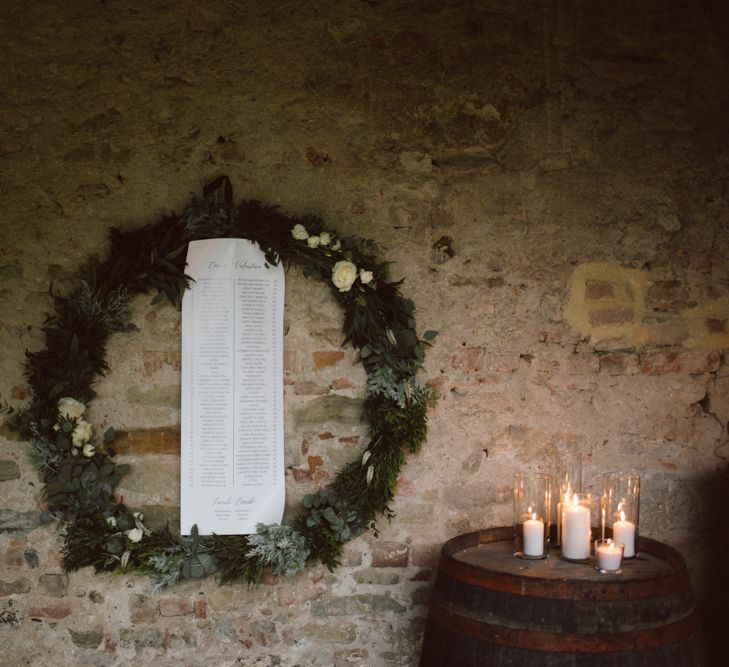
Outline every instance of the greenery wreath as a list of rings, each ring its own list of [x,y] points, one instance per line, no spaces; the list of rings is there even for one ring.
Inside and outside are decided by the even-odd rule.
[[[376,517],[394,517],[390,507],[406,452],[417,452],[427,436],[427,410],[435,396],[417,379],[426,346],[438,335],[433,330],[417,337],[413,302],[400,295],[400,282],[387,282],[387,264],[375,260],[376,243],[357,237],[341,238],[317,217],[288,217],[273,207],[247,200],[234,206],[230,180],[223,175],[205,186],[202,198],[194,198],[183,213],[131,231],[110,229],[110,251],[103,261],[94,257],[79,272],[67,296],[52,295],[55,312],[44,321],[45,349],[26,354],[25,373],[33,395],[24,410],[11,412],[11,424],[26,435],[42,479],[47,510],[63,528],[62,561],[67,572],[91,564],[97,571],[130,570],[154,575],[158,587],[168,586],[183,578],[198,578],[216,572],[220,583],[240,579],[257,584],[267,566],[277,575],[291,575],[303,569],[308,560],[318,559],[331,569],[337,566],[344,542],[370,528],[377,535]],[[128,322],[128,301],[133,295],[155,290],[154,304],[166,298],[178,307],[190,279],[185,275],[185,251],[191,239],[235,237],[253,240],[264,250],[268,262],[301,265],[306,276],[327,281],[344,311],[344,340],[357,348],[368,377],[363,414],[369,426],[369,443],[361,458],[345,466],[328,485],[303,499],[303,507],[291,524],[259,524],[255,534],[234,536],[200,536],[194,526],[190,536],[180,536],[170,529],[148,530],[141,515],[114,500],[114,488],[130,467],[114,463],[114,431],[110,428],[101,439],[94,436],[92,425],[84,419],[96,376],[108,373],[104,350],[109,334],[135,330]]]

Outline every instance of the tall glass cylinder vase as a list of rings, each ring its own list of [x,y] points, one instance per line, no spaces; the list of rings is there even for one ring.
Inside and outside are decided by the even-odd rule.
[[[562,528],[561,524],[562,510],[565,503],[571,501],[574,494],[582,492],[582,463],[581,454],[576,455],[561,462],[558,467],[557,471],[556,494],[556,541],[559,546],[562,542]]]
[[[603,475],[603,498],[602,536],[612,538],[615,543],[624,545],[623,557],[627,559],[635,557],[638,551],[640,488],[640,476],[632,473],[616,472]]]
[[[516,474],[514,482],[514,512],[513,516],[514,556],[530,559],[540,559],[547,557],[550,537],[552,506],[552,476],[541,474]]]

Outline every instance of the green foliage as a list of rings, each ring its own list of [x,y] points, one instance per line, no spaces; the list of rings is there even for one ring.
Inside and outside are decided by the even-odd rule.
[[[310,553],[306,538],[291,527],[286,525],[272,524],[268,525],[258,524],[256,532],[247,539],[250,545],[249,557],[258,557],[261,562],[271,566],[274,574],[281,576],[291,576],[304,569],[306,561]]]
[[[191,535],[189,539],[181,538],[186,550],[186,559],[182,562],[181,575],[184,578],[201,578],[215,572],[217,568],[216,560],[214,554],[210,553],[207,544],[202,541],[199,535],[197,525],[193,525],[191,529]]]
[[[366,507],[352,501],[353,496],[348,497],[340,492],[335,483],[303,498],[304,511],[298,520],[297,529],[306,536],[311,546],[312,555],[318,558],[332,571],[339,563],[339,558],[343,544],[350,539],[362,533],[368,521]]]
[[[64,567],[68,572],[91,564],[97,571],[112,569],[108,560],[108,543],[111,536],[111,532],[107,523],[103,516],[97,513],[87,512],[66,525],[64,544],[62,548],[62,558]]]
[[[277,575],[291,575],[301,570],[308,559],[318,558],[332,570],[337,565],[344,542],[370,528],[375,532],[378,516],[393,517],[389,507],[406,452],[417,452],[427,435],[427,409],[435,397],[416,379],[424,358],[424,347],[430,345],[438,333],[429,329],[418,339],[413,303],[399,292],[403,281],[389,282],[387,263],[376,261],[377,243],[357,237],[340,238],[315,216],[289,217],[274,207],[247,200],[234,206],[230,181],[222,176],[206,186],[200,199],[194,199],[179,216],[171,216],[134,230],[110,229],[110,251],[106,259],[92,258],[79,271],[76,284],[67,296],[53,294],[54,312],[44,322],[45,348],[26,355],[25,370],[33,398],[22,412],[2,403],[0,412],[12,412],[13,423],[30,438],[32,457],[41,472],[48,509],[65,525],[62,558],[67,571],[89,565],[99,570],[132,570],[153,574],[159,587],[171,585],[184,578],[199,578],[216,572],[221,583],[238,579],[257,584],[267,566]],[[365,414],[370,426],[371,441],[361,461],[350,463],[325,488],[305,497],[302,509],[291,525],[260,525],[252,536],[200,536],[195,526],[189,537],[173,535],[168,528],[151,532],[142,525],[141,517],[113,499],[114,489],[129,466],[117,465],[103,447],[115,441],[115,430],[110,427],[84,456],[72,441],[77,419],[58,416],[58,400],[67,396],[87,404],[94,398],[93,381],[108,371],[105,355],[109,334],[134,330],[128,323],[127,303],[131,295],[154,292],[153,304],[165,299],[179,306],[190,279],[185,275],[185,251],[190,240],[218,237],[240,237],[258,242],[268,262],[300,265],[306,276],[326,282],[344,310],[343,339],[357,347],[368,376]],[[333,284],[332,273],[337,261],[352,261],[359,273],[349,289],[341,291]],[[311,243],[291,235],[295,225],[303,225],[306,234],[320,237]]]
[[[72,521],[90,512],[102,515],[108,512],[108,508],[113,504],[111,498],[118,482],[129,470],[129,465],[117,465],[105,455],[98,454],[91,458],[70,455],[61,459],[54,474],[46,480],[45,495],[51,512],[65,521]]]
[[[247,581],[252,584],[259,584],[266,564],[259,556],[251,556],[250,551],[249,538],[245,536],[222,536],[214,535],[209,538],[212,550],[216,555],[218,563],[218,578],[221,584],[240,579]]]

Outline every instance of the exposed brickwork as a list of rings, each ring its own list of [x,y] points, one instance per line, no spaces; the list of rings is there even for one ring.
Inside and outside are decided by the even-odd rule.
[[[61,602],[43,605],[31,606],[28,610],[27,614],[30,619],[39,619],[58,620],[66,618],[72,614],[72,608],[67,602],[59,603]]]
[[[15,546],[8,546],[4,553],[2,553],[2,565],[11,568],[17,568],[25,565],[25,561],[22,548]]]
[[[451,366],[455,369],[463,370],[471,372],[475,372],[479,371],[483,368],[485,356],[485,351],[483,348],[469,347],[465,347],[455,352],[451,360]]]
[[[707,332],[711,334],[721,334],[728,333],[729,329],[727,328],[727,324],[729,321],[727,318],[720,319],[717,317],[712,317],[705,320],[705,324]]]
[[[181,355],[179,351],[145,351],[141,353],[139,369],[143,376],[149,377],[168,366],[171,370],[180,371],[181,367]]]
[[[39,577],[38,583],[41,591],[46,595],[54,597],[65,597],[68,591],[68,575],[64,574],[44,574]]]
[[[10,581],[0,580],[0,597],[4,597],[6,596],[27,593],[31,591],[31,582],[26,578],[22,578],[20,579],[12,580]]]
[[[154,428],[150,429],[137,429],[129,431],[117,431],[113,447],[118,454],[145,454],[149,453],[170,454],[179,454],[180,448],[180,434],[178,428]]]
[[[165,596],[159,600],[159,612],[161,616],[165,617],[182,616],[193,613],[193,606],[191,602],[188,598],[176,596]]]
[[[635,314],[632,308],[610,308],[606,309],[598,309],[590,310],[588,317],[590,324],[597,326],[604,326],[625,324],[632,323],[635,318]]]
[[[600,370],[611,375],[631,375],[639,372],[638,358],[636,354],[632,353],[613,352],[600,356]]]
[[[17,479],[20,478],[20,471],[17,463],[12,460],[0,460],[0,482]]]
[[[130,620],[134,623],[154,622],[159,614],[159,605],[157,601],[150,596],[143,594],[135,593],[129,599],[129,606]]]
[[[355,385],[349,380],[345,378],[334,378],[330,383],[330,387],[335,390],[348,389],[353,388]]]
[[[372,567],[405,567],[408,565],[410,552],[410,545],[391,542],[382,542],[373,545],[372,554]]]
[[[318,351],[312,352],[312,360],[315,369],[319,369],[334,366],[340,362],[344,357],[344,352],[340,350],[336,350],[334,351]]]
[[[205,600],[197,599],[194,603],[194,612],[195,618],[199,620],[203,620],[207,618],[207,605]]]
[[[24,401],[30,398],[31,392],[29,385],[16,385],[11,388],[10,396],[13,400]]]
[[[605,281],[595,280],[586,280],[585,298],[589,300],[614,299],[617,295],[617,286],[613,283]]]

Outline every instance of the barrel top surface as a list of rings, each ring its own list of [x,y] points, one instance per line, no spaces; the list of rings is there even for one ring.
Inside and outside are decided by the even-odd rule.
[[[601,598],[626,599],[640,598],[690,587],[685,562],[679,553],[667,545],[644,537],[638,539],[638,557],[624,560],[620,574],[604,574],[595,569],[592,558],[582,564],[562,560],[558,548],[552,548],[547,558],[534,560],[518,558],[513,555],[512,527],[499,527],[462,535],[449,540],[443,547],[439,570],[444,575],[467,581],[477,586],[517,592],[523,595],[596,596]]]
[[[602,574],[596,570],[592,561],[581,563],[568,562],[562,559],[558,549],[553,549],[547,558],[539,560],[517,558],[513,556],[513,546],[510,539],[468,547],[455,553],[453,557],[461,562],[494,572],[517,574],[524,577],[570,580],[591,581],[602,583],[611,578],[626,580],[641,580],[671,574],[675,569],[665,560],[645,551],[640,553],[636,558],[623,560],[620,574]]]

